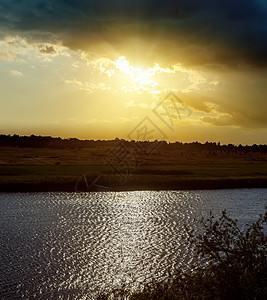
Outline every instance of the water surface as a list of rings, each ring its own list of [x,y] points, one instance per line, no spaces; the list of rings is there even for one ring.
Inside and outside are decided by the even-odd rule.
[[[125,285],[132,290],[146,282],[150,282],[153,278],[161,280],[178,268],[187,268],[192,260],[192,251],[184,237],[184,224],[191,228],[198,228],[197,220],[211,211],[218,216],[223,209],[227,209],[228,215],[239,219],[241,227],[256,220],[259,214],[264,212],[264,207],[267,203],[267,189],[241,189],[239,190],[187,191],[154,191],[90,193],[52,193],[0,194],[0,256],[1,260],[0,271],[0,298],[15,299],[36,297],[46,299],[54,298],[75,299],[91,299],[97,292]]]

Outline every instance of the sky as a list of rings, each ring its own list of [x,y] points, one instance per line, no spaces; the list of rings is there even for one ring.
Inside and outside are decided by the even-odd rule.
[[[112,139],[116,138],[192,142],[214,141],[229,144],[267,144],[267,0],[134,0],[104,0],[100,1],[80,0],[0,0],[0,133],[7,134],[59,136],[63,138],[98,139]]]

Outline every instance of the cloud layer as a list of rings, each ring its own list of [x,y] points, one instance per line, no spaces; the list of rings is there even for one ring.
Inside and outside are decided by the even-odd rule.
[[[0,27],[3,34],[19,34],[24,36],[29,40],[37,40],[44,42],[56,40],[62,42],[64,46],[74,49],[102,51],[115,51],[131,55],[131,51],[153,59],[161,55],[161,59],[173,63],[180,61],[190,65],[225,65],[234,67],[241,64],[245,64],[258,67],[267,67],[267,3],[263,0],[214,0],[142,0],[105,0],[101,1],[71,0],[23,0],[1,0],[0,5]],[[52,49],[43,49],[51,52]]]

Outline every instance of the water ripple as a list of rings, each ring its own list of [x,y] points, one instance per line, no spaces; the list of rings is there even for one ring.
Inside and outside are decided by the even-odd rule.
[[[107,290],[124,285],[133,289],[153,279],[163,280],[170,273],[174,273],[177,268],[187,268],[193,260],[192,251],[184,237],[184,224],[191,228],[197,228],[198,224],[195,220],[208,213],[211,209],[216,215],[226,207],[231,217],[241,218],[241,225],[255,220],[266,204],[266,189],[252,190],[188,191],[137,192],[79,193],[0,194],[0,221],[1,235],[0,254],[1,258],[0,275],[0,298],[7,299],[35,298],[44,299],[90,299],[99,291]]]

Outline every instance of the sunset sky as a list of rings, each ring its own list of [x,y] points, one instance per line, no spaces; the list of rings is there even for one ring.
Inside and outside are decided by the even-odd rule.
[[[145,0],[141,1],[117,0],[88,1],[84,0],[0,0],[0,133],[7,134],[60,136],[65,138],[74,137],[85,139],[135,138],[133,131],[146,122],[154,129],[151,139],[165,139],[169,141],[198,142],[212,141],[237,144],[267,144],[267,0],[261,0]],[[173,98],[179,110],[173,110],[171,123],[167,124],[155,107],[163,110],[169,108]],[[172,90],[171,99],[164,100]]]

